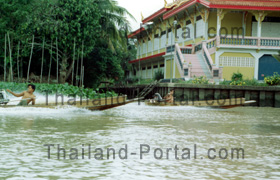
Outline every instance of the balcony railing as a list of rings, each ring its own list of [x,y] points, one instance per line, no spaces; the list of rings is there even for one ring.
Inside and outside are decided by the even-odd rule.
[[[215,39],[212,39],[206,42],[208,43],[206,43],[207,49],[212,49],[210,48],[216,47],[216,42],[217,38],[213,38]]]
[[[280,47],[280,39],[267,39],[263,38],[265,39],[261,39],[261,44],[260,42],[261,46],[263,46],[276,47]]]
[[[171,45],[173,46],[168,46],[166,49],[166,53],[169,53],[174,52],[175,49],[175,45]]]
[[[235,45],[250,46],[257,46],[258,42],[258,38],[231,38],[233,37],[227,38],[221,37],[220,40],[220,44],[223,45]]]
[[[201,51],[202,49],[202,43],[201,43],[195,46],[195,52]]]
[[[181,50],[182,54],[192,54],[192,47],[184,47],[182,48],[181,46]]]
[[[261,49],[280,49],[280,38],[266,38],[260,37],[262,38],[254,37],[238,37],[234,36],[236,37],[218,37],[217,39],[218,43],[217,41],[218,46],[223,46],[234,47],[238,47],[242,48],[243,47],[247,47]]]

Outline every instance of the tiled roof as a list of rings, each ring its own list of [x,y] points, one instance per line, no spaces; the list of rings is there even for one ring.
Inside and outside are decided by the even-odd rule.
[[[210,5],[222,5],[239,6],[250,6],[267,7],[280,7],[280,0],[206,0],[212,4]]]

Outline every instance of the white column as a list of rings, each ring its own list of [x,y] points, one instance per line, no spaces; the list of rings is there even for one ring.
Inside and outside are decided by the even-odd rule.
[[[165,57],[164,64],[164,79],[166,79],[166,67],[167,69],[166,63],[166,59]]]
[[[151,61],[151,78],[153,79],[154,72],[153,71],[153,63]]]
[[[158,44],[158,53],[160,53],[161,45],[161,34],[159,34],[158,39],[159,37]],[[160,31],[159,33],[161,33]]]
[[[219,51],[216,51],[215,56],[215,63],[217,67],[220,67],[219,58],[222,54],[223,53],[220,49]]]
[[[148,48],[149,44],[148,46],[149,42],[147,37],[146,48],[146,58],[148,55],[148,50],[149,52]]]
[[[253,54],[253,55],[255,59],[255,67],[254,74],[254,78],[258,80],[259,70],[259,60],[262,56],[264,54]]]
[[[243,27],[244,35],[245,37],[246,35],[246,28],[245,17],[245,13],[247,12],[243,12],[242,26]]]
[[[208,41],[208,26],[209,24],[207,18],[207,10],[205,10],[205,40]]]
[[[261,17],[259,17],[258,22],[257,36],[258,37],[260,38],[261,37],[261,33],[262,27]]]
[[[155,34],[153,34],[152,37],[151,41],[152,45],[152,55],[154,55],[154,44]]]
[[[196,28],[197,30],[196,25],[196,17],[197,17],[195,13],[194,16],[194,34],[193,32],[194,37],[193,35],[194,40],[193,40],[195,43],[196,35]]]
[[[221,27],[219,14],[217,12],[217,36],[220,36],[220,31]]]
[[[175,78],[175,73],[176,75],[175,66],[176,68],[175,64],[176,66],[175,59],[175,55],[174,53],[173,64],[173,78]]]

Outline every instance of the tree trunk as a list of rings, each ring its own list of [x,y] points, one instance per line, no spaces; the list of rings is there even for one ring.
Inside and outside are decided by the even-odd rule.
[[[56,45],[57,55],[56,60],[57,58],[57,84],[59,83],[58,79],[59,81],[58,77],[59,75],[58,68],[59,70],[58,59],[58,40],[56,37]]]
[[[19,59],[20,45],[20,40],[18,43],[18,47],[17,60],[17,68],[18,80],[19,82],[20,76],[19,63]]]
[[[80,53],[78,49],[77,65],[76,72],[76,86],[78,86],[79,78],[78,80],[79,66],[79,57],[80,59],[79,55]]]
[[[44,53],[44,48],[45,42],[45,38],[44,36],[43,43],[42,52],[42,56],[41,69],[40,82],[41,83],[42,83],[43,69]]]
[[[48,77],[48,85],[50,81],[51,70],[52,60],[52,39],[51,42],[51,47],[50,60],[49,72]]]
[[[59,82],[62,84],[64,84],[66,81],[67,70],[67,66],[68,58],[66,54],[64,54],[62,58],[61,66],[60,67],[60,71]]]
[[[81,62],[81,73],[80,78],[82,81],[83,73],[82,75],[83,71],[83,54],[84,46],[84,42],[82,42],[82,49]],[[81,80],[80,82],[82,82]],[[80,86],[82,86],[81,84]]]
[[[7,38],[5,33],[5,51],[4,64],[4,83],[6,80],[6,59],[7,53],[6,55],[7,48],[6,50],[7,44]]]
[[[12,51],[11,42],[9,34],[9,33],[8,31],[8,36],[9,50],[10,63],[9,76],[9,81],[12,81],[13,83],[13,70],[12,55]]]
[[[34,36],[33,34],[32,44],[30,57],[29,62],[28,68],[27,79],[27,83],[29,81],[29,77],[30,67],[32,58],[34,43]]]

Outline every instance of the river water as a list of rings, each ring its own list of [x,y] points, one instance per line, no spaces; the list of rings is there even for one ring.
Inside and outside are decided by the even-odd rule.
[[[227,110],[185,107],[149,107],[142,104],[133,103],[128,105],[105,111],[97,111],[93,112],[81,109],[70,108],[58,109],[44,109],[22,108],[0,109],[0,179],[126,179],[242,179],[280,179],[280,124],[279,109],[267,108],[244,107]],[[113,150],[109,151],[109,158],[107,154],[107,148],[115,148],[115,160]],[[237,159],[236,147],[239,151],[239,159]],[[58,153],[58,145],[61,149]],[[63,148],[65,150],[65,160]]]

